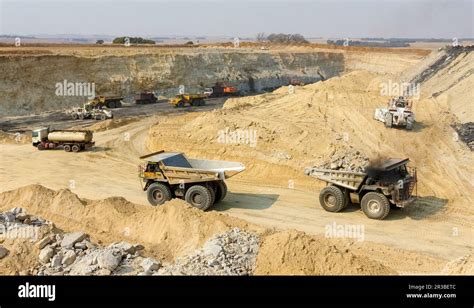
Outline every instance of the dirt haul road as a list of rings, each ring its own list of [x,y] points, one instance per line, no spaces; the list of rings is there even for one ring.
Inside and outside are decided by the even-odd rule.
[[[362,247],[363,240],[383,244],[383,248],[372,251],[387,265],[408,273],[418,272],[416,257],[403,268],[398,257],[390,258],[392,254],[396,255],[399,248],[425,254],[422,258],[434,257],[438,259],[450,260],[471,253],[472,230],[469,226],[457,224],[456,217],[445,216],[442,220],[427,219],[403,210],[393,211],[386,221],[368,220],[356,206],[342,213],[330,214],[321,209],[317,201],[318,191],[291,189],[280,186],[257,185],[238,178],[227,181],[231,192],[224,201],[213,209],[260,225],[282,229],[296,229],[312,234],[324,235],[329,227],[333,231],[343,224],[358,225],[364,228],[363,233],[354,232],[353,248]],[[150,127],[166,119],[156,115],[121,127],[95,134],[96,146],[93,151],[74,154],[61,151],[38,151],[30,145],[4,144],[0,145],[0,183],[1,191],[6,191],[30,184],[40,184],[53,189],[68,188],[83,198],[98,199],[114,196],[122,196],[131,201],[148,207],[145,194],[140,188],[140,184],[137,174],[138,156],[148,152],[145,146]],[[385,245],[394,246],[389,250]],[[427,267],[425,271],[435,270]]]

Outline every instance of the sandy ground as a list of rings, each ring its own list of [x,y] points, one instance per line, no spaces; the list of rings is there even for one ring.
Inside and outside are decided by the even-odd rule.
[[[394,76],[355,71],[347,75],[320,83],[299,87],[292,94],[285,86],[274,92],[252,97],[228,100],[222,110],[188,113],[172,116],[160,114],[123,123],[119,126],[108,129],[97,127],[94,137],[97,145],[90,151],[75,154],[62,151],[38,151],[29,144],[0,143],[0,193],[27,185],[39,184],[55,190],[67,188],[82,198],[101,200],[110,197],[120,196],[134,203],[133,210],[141,217],[153,209],[147,202],[138,175],[139,156],[159,149],[183,151],[193,157],[242,161],[248,166],[246,171],[228,181],[230,193],[222,203],[213,207],[211,213],[222,213],[266,228],[283,230],[294,229],[311,235],[324,236],[328,225],[357,225],[365,228],[363,241],[343,239],[340,245],[376,261],[402,274],[439,274],[447,262],[473,253],[473,155],[466,146],[454,138],[451,122],[457,118],[452,112],[452,97],[462,94],[463,88],[453,91],[445,101],[423,96],[415,106],[417,124],[413,132],[397,129],[387,130],[382,123],[373,120],[373,109],[385,104],[386,98],[381,97],[377,85]],[[350,149],[376,159],[379,155],[410,158],[419,171],[418,201],[405,209],[393,210],[385,221],[369,220],[356,205],[340,213],[328,213],[319,206],[318,197],[322,184],[303,175],[303,168],[307,165],[320,163],[332,155]],[[217,132],[227,127],[234,129],[254,129],[258,131],[258,146],[254,148],[246,145],[223,145],[216,142]],[[267,255],[281,243],[289,251],[315,245],[305,238],[291,232],[270,239]],[[84,223],[92,232],[99,231],[108,218],[99,216]],[[72,231],[79,225],[70,218],[60,221],[62,228]],[[263,264],[259,273],[275,272],[275,264],[271,262]],[[281,267],[281,273],[306,273],[295,267]],[[31,193],[33,210],[41,212],[40,205]],[[127,203],[121,199],[120,204],[125,212]],[[139,225],[143,220],[129,222]],[[289,180],[294,181],[294,186],[288,186]],[[297,242],[291,247],[292,238]]]
[[[441,219],[430,219],[402,210],[395,212],[385,221],[368,220],[356,206],[343,213],[333,214],[326,212],[318,206],[317,197],[318,191],[306,191],[274,186],[261,185],[257,187],[251,183],[232,179],[228,182],[231,193],[223,202],[213,209],[266,227],[284,229],[294,229],[313,234],[324,235],[326,225],[334,223],[339,224],[362,224],[365,228],[365,241],[391,246],[396,251],[400,249],[412,251],[424,259],[428,256],[443,260],[450,260],[472,252],[472,230],[470,226],[459,224],[454,216],[446,215]],[[160,121],[160,117],[153,117],[111,130],[97,133],[95,137],[97,145],[95,150],[74,155],[60,150],[39,152],[30,145],[18,145],[6,144],[0,145],[2,156],[0,164],[0,188],[4,191],[35,183],[54,189],[67,188],[84,198],[99,199],[115,196],[122,196],[128,200],[148,207],[145,194],[140,188],[140,184],[137,174],[138,156],[148,152],[144,147],[150,125]],[[403,272],[413,273],[440,269],[420,268],[415,262],[401,263],[395,257],[389,260]],[[379,254],[381,259],[386,259],[386,254]],[[458,228],[457,236],[453,231],[454,227]]]

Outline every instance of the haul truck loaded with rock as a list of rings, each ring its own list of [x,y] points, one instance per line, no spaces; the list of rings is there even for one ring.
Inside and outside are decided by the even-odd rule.
[[[327,211],[332,212],[338,212],[345,208],[351,202],[356,203],[360,203],[362,209],[366,216],[372,219],[384,219],[389,213],[391,204],[402,208],[415,200],[413,193],[415,189],[417,180],[415,167],[410,169],[407,166],[409,159],[396,159],[392,158],[365,168],[365,172],[358,172],[335,170],[313,168],[309,167],[305,169],[305,174],[316,178],[330,184],[321,190],[319,198],[321,206]]]
[[[53,149],[61,147],[67,152],[79,152],[93,146],[95,142],[92,141],[93,137],[92,131],[84,130],[51,130],[47,127],[38,129],[32,131],[32,145],[36,147],[39,150]]]
[[[152,205],[160,205],[173,198],[180,198],[185,200],[191,205],[202,210],[206,210],[214,204],[220,202],[226,195],[228,189],[224,180],[245,170],[245,166],[238,162],[232,162],[213,160],[189,159],[182,153],[168,152],[161,151],[139,157],[147,160],[146,166],[140,166],[140,176],[145,184],[143,190],[147,192],[148,200]]]

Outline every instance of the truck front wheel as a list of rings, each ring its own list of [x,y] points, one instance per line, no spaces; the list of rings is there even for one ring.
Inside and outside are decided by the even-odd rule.
[[[327,211],[332,212],[338,212],[342,210],[346,205],[347,199],[344,195],[343,191],[339,188],[335,186],[328,186],[321,190],[319,198],[321,206]]]
[[[187,191],[185,195],[185,200],[192,206],[202,210],[205,210],[212,206],[215,197],[213,189],[200,185],[195,185],[190,187]]]
[[[362,198],[361,203],[361,207],[365,215],[370,218],[373,219],[383,220],[389,213],[390,209],[390,204],[386,196],[380,193],[373,192],[369,192]]]
[[[166,185],[162,183],[153,183],[148,187],[147,192],[147,197],[150,204],[154,206],[159,205],[161,205],[167,201],[171,200],[171,192],[170,188]]]

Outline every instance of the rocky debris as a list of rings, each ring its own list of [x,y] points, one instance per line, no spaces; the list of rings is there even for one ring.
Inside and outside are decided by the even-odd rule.
[[[115,250],[109,249],[105,249],[107,250],[104,250],[99,254],[97,258],[97,262],[98,266],[102,269],[105,269],[111,271],[115,270],[120,263],[122,259],[124,251]]]
[[[51,247],[53,246],[48,246],[44,248],[40,251],[39,258],[39,260],[43,263],[48,263],[53,255],[54,255],[54,249]]]
[[[36,245],[38,248],[39,249],[43,249],[44,247],[52,242],[54,238],[50,235],[48,235],[46,236],[36,243]]]
[[[157,269],[159,262],[152,259],[147,260],[140,256],[140,252],[144,246],[123,242],[113,243],[108,246],[101,246],[90,242],[89,237],[83,232],[66,233],[63,237],[58,234],[51,234],[46,237],[51,241],[40,251],[40,258],[41,264],[37,271],[39,275],[137,275],[144,271],[150,273]],[[147,266],[140,266],[140,262],[145,265]]]
[[[52,223],[41,218],[27,214],[25,209],[16,207],[6,212],[0,213],[0,224],[12,226],[16,226],[17,228],[24,227],[28,225],[33,226],[52,225]]]
[[[365,168],[369,163],[369,158],[364,155],[359,151],[350,149],[348,149],[340,152],[336,152],[331,156],[331,160],[323,163],[316,167],[316,168],[336,170],[341,170],[359,172],[364,172]]]
[[[72,264],[73,264],[76,259],[76,254],[73,250],[69,250],[67,251],[66,251],[62,259],[62,265],[64,266],[68,266]]]
[[[153,271],[158,270],[160,266],[160,264],[159,262],[155,260],[150,258],[146,258],[140,264],[143,269],[145,273],[149,273]]]
[[[456,131],[458,135],[460,140],[467,144],[471,151],[474,150],[474,122],[467,122],[469,123],[459,124],[453,125],[453,127]]]
[[[1,245],[0,246],[0,259],[2,259],[7,256],[9,252],[6,248]]]
[[[178,259],[175,264],[166,265],[159,269],[156,275],[252,275],[260,240],[258,236],[252,233],[249,233],[238,228],[235,228],[222,234],[217,235],[206,242],[202,249],[197,250],[194,254],[184,257]]]
[[[81,241],[85,239],[86,238],[86,234],[83,232],[73,232],[75,233],[71,233],[65,234],[61,242],[61,247],[66,248],[72,248],[76,243]]]

